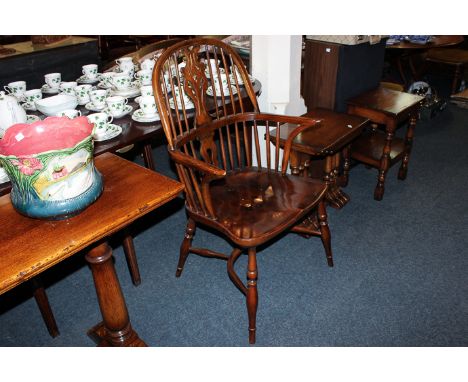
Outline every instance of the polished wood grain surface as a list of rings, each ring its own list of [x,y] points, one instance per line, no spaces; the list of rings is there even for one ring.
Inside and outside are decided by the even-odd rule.
[[[424,99],[424,97],[394,90],[383,87],[379,87],[352,98],[347,101],[348,105],[364,108],[368,110],[372,110],[389,115],[393,118],[398,116],[403,113],[407,112],[412,107],[416,105]],[[365,117],[375,120],[366,114]],[[358,114],[363,116],[363,113]]]
[[[104,191],[100,198],[80,214],[67,220],[57,221],[37,220],[22,216],[14,210],[8,195],[0,197],[0,216],[2,216],[2,229],[0,233],[0,241],[2,245],[0,275],[0,293],[3,293],[17,285],[92,244],[118,231],[140,217],[177,196],[184,189],[180,183],[111,154],[107,153],[96,158],[96,166],[103,176],[104,182]],[[139,185],[138,192],[133,192],[135,185]]]
[[[317,108],[310,111],[302,116],[312,118],[321,121],[312,129],[308,129],[301,133],[293,140],[292,149],[314,156],[322,156],[326,154],[334,153],[359,135],[362,131],[363,126],[368,122],[368,119],[363,117],[341,113],[334,112],[326,109]],[[283,144],[286,139],[294,129],[294,126],[287,126],[285,129],[281,130],[280,143]],[[276,131],[272,131],[272,138],[276,138]]]

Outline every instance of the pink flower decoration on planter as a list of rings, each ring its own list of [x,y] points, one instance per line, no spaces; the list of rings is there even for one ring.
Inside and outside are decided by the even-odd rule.
[[[11,163],[18,167],[20,171],[24,174],[29,176],[34,174],[37,170],[41,170],[43,167],[41,161],[36,158],[22,158],[18,160],[12,160]]]
[[[68,174],[68,171],[66,167],[64,167],[59,170],[55,170],[52,174],[52,178],[55,180],[65,176]]]

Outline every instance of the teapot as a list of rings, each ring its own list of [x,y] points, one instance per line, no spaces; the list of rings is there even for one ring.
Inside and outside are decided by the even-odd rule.
[[[0,138],[2,138],[6,130],[11,126],[18,123],[25,123],[27,120],[26,112],[24,110],[20,105],[15,97],[6,94],[2,90],[0,93]]]

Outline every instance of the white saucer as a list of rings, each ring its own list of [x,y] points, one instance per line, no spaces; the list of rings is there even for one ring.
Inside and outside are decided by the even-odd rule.
[[[77,83],[84,84],[93,84],[100,81],[98,77],[100,73],[98,73],[98,74],[95,78],[91,79],[89,78],[85,75],[83,75],[76,80]]]
[[[27,115],[27,118],[26,123],[28,123],[28,124],[36,122],[41,120],[42,119],[38,116],[34,115]]]
[[[45,84],[41,87],[41,89],[42,93],[47,94],[57,94],[59,91],[59,87],[55,88],[50,88],[49,85]]]
[[[189,101],[187,102],[185,102],[185,110],[191,110],[195,108],[193,102]],[[172,97],[169,101],[169,106],[170,104],[171,109],[175,109],[175,107],[174,102]],[[180,110],[182,110],[182,105],[180,102],[180,100],[179,99],[177,103],[179,111]]]
[[[105,103],[101,108],[96,107],[92,102],[89,102],[85,104],[85,108],[90,111],[98,112],[103,111],[106,107]]]
[[[32,104],[28,102],[26,102],[20,105],[22,106],[24,110],[29,111],[37,111],[35,104]]]
[[[235,85],[231,85],[231,90],[230,94],[227,90],[223,91],[223,93],[225,98],[230,96],[231,93],[233,95],[237,94],[237,87],[236,89]],[[206,91],[206,94],[210,96],[213,96],[213,91],[212,86],[209,86]],[[216,92],[216,96],[217,98],[221,98],[222,96],[220,92]]]
[[[239,75],[237,78],[239,86],[243,86],[244,84],[244,83],[241,77]],[[230,76],[230,80],[232,84],[235,84],[235,79],[233,74],[231,72]],[[253,83],[255,82],[255,78],[249,74],[248,76],[251,83]]]
[[[104,84],[106,83],[100,82],[99,82],[97,86],[98,87],[102,89],[109,89],[112,87],[109,85]]]
[[[100,137],[93,137],[94,141],[100,142],[112,139],[116,137],[122,133],[122,129],[120,126],[113,124],[108,124],[107,131],[106,129],[106,134]]]
[[[117,95],[129,98],[135,97],[141,94],[139,87],[140,86],[135,85],[135,83],[131,83],[133,84],[128,88],[123,90],[119,90],[111,89],[110,94],[110,95],[115,96]]]
[[[112,115],[114,119],[122,118],[123,117],[127,115],[131,112],[133,111],[133,107],[130,105],[125,105],[124,110],[120,115],[117,115],[115,116],[110,113],[107,108],[103,111],[105,112],[109,115]]]
[[[205,76],[208,78],[210,78],[210,72],[208,68],[205,68]],[[225,69],[223,68],[219,68],[220,74],[225,74]],[[216,78],[217,76],[217,70],[213,70],[213,74],[214,74]]]
[[[137,122],[153,122],[161,120],[159,114],[148,115],[143,113],[141,109],[137,109],[132,115],[132,119]]]
[[[3,183],[5,183],[9,181],[10,180],[6,172],[3,167],[0,167],[0,184]]]

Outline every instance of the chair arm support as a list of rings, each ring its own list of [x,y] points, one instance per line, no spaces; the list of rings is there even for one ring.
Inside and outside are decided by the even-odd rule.
[[[208,176],[212,179],[222,178],[226,175],[226,171],[217,167],[207,163],[194,158],[190,156],[179,151],[173,150],[168,150],[171,157],[175,162],[191,168],[200,172]]]

